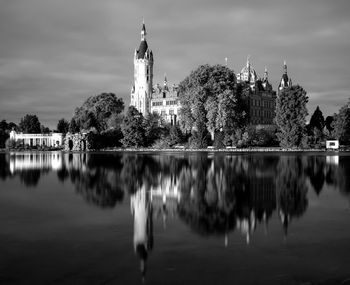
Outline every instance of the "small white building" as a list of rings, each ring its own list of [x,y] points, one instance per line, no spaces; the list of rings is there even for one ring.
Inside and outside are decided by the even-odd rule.
[[[63,134],[61,133],[39,134],[31,134],[17,133],[16,131],[12,130],[10,133],[10,139],[12,139],[16,141],[21,141],[24,146],[27,145],[31,147],[35,146],[39,146],[56,147],[62,146],[63,142]]]
[[[338,150],[339,148],[339,140],[327,140],[326,143],[326,149]]]

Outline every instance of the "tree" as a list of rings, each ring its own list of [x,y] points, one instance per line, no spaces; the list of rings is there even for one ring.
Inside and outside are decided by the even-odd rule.
[[[111,93],[102,93],[102,94],[90,97],[85,101],[81,107],[76,108],[73,118],[78,126],[82,129],[86,129],[95,128],[99,131],[103,131],[109,129],[111,123],[113,123],[113,119],[124,110],[124,103],[121,98],[117,98],[115,94]]]
[[[325,125],[325,121],[321,110],[320,109],[318,105],[314,112],[312,116],[311,117],[309,125],[310,129],[316,128],[322,132]]]
[[[305,131],[306,117],[308,113],[307,111],[306,104],[308,102],[308,98],[304,89],[301,86],[297,85],[286,88],[282,91],[277,98],[276,107],[276,123],[278,127],[278,131],[277,136],[279,140],[282,147],[301,147],[302,141]]]
[[[158,114],[148,114],[144,119],[145,140],[145,145],[147,146],[151,146],[157,140],[168,133],[168,129],[164,121],[160,115]]]
[[[145,140],[145,131],[143,127],[143,118],[142,113],[139,112],[134,106],[130,106],[124,118],[122,125],[122,132],[124,137],[121,141],[124,147],[139,147],[144,146]]]
[[[234,133],[234,129],[239,126],[245,114],[242,108],[243,104],[241,98],[236,91],[236,84],[235,75],[233,71],[226,67],[221,65],[201,65],[182,81],[179,86],[179,96],[181,104],[180,115],[180,124],[181,130],[185,133],[192,133],[192,137],[191,141],[196,141],[195,145],[202,147],[206,147],[208,131],[213,135],[217,131],[223,131],[228,134]]]
[[[310,145],[316,147],[320,147],[320,143],[324,140],[324,136],[323,130],[325,125],[325,121],[322,112],[319,107],[318,105],[311,117],[309,125],[307,127],[309,138],[308,136],[309,144]]]
[[[325,120],[325,126],[329,133],[330,134],[332,134],[333,129],[332,124],[334,120],[334,117],[332,116],[327,116]]]
[[[50,127],[46,127],[43,125],[41,125],[40,128],[42,134],[48,134],[52,131],[48,128]]]
[[[36,115],[26,114],[21,120],[19,126],[20,130],[25,133],[41,133],[41,125],[37,116]]]
[[[80,127],[79,126],[76,122],[74,118],[72,118],[70,123],[69,126],[69,132],[72,133],[76,133],[80,131]]]
[[[349,104],[347,104],[342,107],[339,111],[339,113],[334,116],[334,120],[331,126],[334,128],[333,133],[335,137],[339,140],[343,142],[345,142],[349,141],[350,137],[350,111]]]
[[[69,124],[68,121],[63,118],[59,120],[57,126],[57,131],[60,133],[64,133],[64,134],[68,132],[69,128]]]

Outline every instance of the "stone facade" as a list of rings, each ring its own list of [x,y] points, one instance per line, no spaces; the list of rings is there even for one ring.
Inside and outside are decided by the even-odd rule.
[[[237,82],[244,91],[245,97],[247,101],[249,116],[251,125],[273,125],[275,116],[276,94],[268,80],[268,72],[266,68],[264,74],[263,78],[259,78],[256,72],[252,66],[248,57],[247,61],[246,66],[242,68],[241,72],[237,74]]]
[[[170,87],[168,86],[166,77],[165,76],[164,85],[162,88],[159,83],[153,88],[153,92],[151,100],[151,113],[156,113],[162,116],[162,117],[166,122],[172,124],[170,125],[175,125],[179,123],[178,118],[178,109],[180,108],[180,104],[178,96],[178,86],[174,85]]]
[[[69,151],[87,151],[91,150],[92,143],[91,138],[88,133],[77,133],[73,134],[71,133],[67,133],[64,140],[64,150]]]

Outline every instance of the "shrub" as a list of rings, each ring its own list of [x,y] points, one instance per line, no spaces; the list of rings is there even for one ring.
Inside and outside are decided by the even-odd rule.
[[[10,139],[10,138],[6,140],[5,144],[5,148],[8,149],[15,149],[17,148],[17,144],[16,140],[12,139]]]

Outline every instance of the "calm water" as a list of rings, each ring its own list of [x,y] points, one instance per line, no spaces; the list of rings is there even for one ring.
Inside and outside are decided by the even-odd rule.
[[[65,153],[0,153],[0,284],[143,284],[255,284],[350,284],[350,155],[252,154],[247,155],[194,153],[177,154]]]

